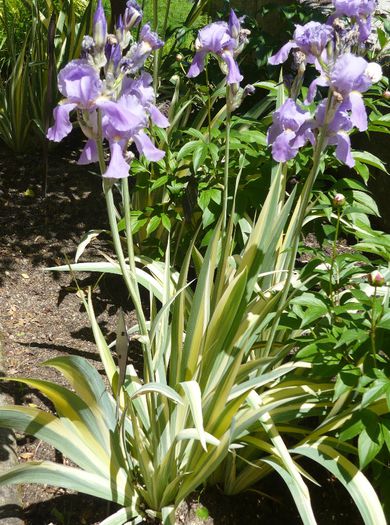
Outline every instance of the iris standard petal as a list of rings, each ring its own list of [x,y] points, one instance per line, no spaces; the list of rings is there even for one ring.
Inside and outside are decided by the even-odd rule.
[[[101,94],[102,84],[97,71],[94,67],[87,63],[86,60],[78,59],[80,60],[73,60],[66,65],[58,74],[58,87],[63,96],[68,98],[71,102],[75,102],[84,108],[88,106]]]
[[[121,104],[108,100],[102,100],[104,99],[96,101],[96,106],[103,110],[104,116],[108,117],[110,125],[119,132],[125,132],[134,128],[136,124],[134,122],[134,117],[130,111],[125,107]]]
[[[370,80],[364,75],[368,64],[364,58],[356,56],[350,53],[345,53],[337,59],[330,73],[330,82],[332,87],[339,93],[344,96],[347,96],[351,91],[356,90],[364,92],[371,84]]]

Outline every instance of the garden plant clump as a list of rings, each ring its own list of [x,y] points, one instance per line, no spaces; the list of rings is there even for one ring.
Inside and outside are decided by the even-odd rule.
[[[304,525],[316,525],[316,509],[310,498],[311,462],[328,471],[347,490],[366,525],[385,525],[388,500],[390,435],[389,324],[390,236],[371,227],[369,216],[378,211],[366,188],[372,166],[386,173],[386,166],[371,153],[353,150],[353,134],[365,131],[388,133],[389,118],[380,111],[387,106],[388,82],[377,59],[382,57],[390,39],[387,29],[377,29],[380,51],[369,47],[377,2],[333,0],[331,13],[322,21],[297,22],[292,39],[269,57],[269,67],[283,65],[279,81],[261,80],[243,85],[245,63],[252,61],[251,37],[256,24],[230,10],[227,20],[212,21],[199,30],[192,50],[185,30],[168,30],[169,1],[161,25],[168,49],[158,34],[158,1],[153,2],[153,23],[143,22],[143,10],[135,0],[130,0],[110,31],[101,1],[79,27],[77,54],[60,64],[57,79],[60,99],[44,132],[51,142],[61,142],[77,126],[85,138],[77,164],[99,169],[108,216],[110,245],[114,253],[102,252],[102,260],[80,262],[87,247],[101,231],[86,232],[78,247],[74,263],[49,268],[53,271],[87,272],[120,275],[137,323],[128,327],[122,310],[117,313],[116,341],[109,345],[95,317],[92,289],[77,289],[87,313],[108,384],[87,360],[78,356],[57,357],[44,363],[64,375],[71,388],[41,379],[11,378],[46,395],[56,408],[53,414],[32,406],[0,406],[0,425],[35,436],[58,449],[74,466],[45,461],[28,462],[0,475],[0,484],[43,483],[68,488],[116,503],[121,507],[100,525],[137,524],[153,518],[167,525],[176,523],[179,506],[194,493],[215,486],[229,496],[267,486],[267,476],[275,471],[287,485]],[[142,371],[137,371],[129,354],[129,340],[136,342],[142,355]],[[191,27],[207,1],[194,3],[185,23]],[[268,90],[267,97],[252,103],[259,90]],[[343,250],[341,240],[347,238],[350,246]],[[316,242],[311,245],[306,240],[315,233]],[[7,127],[8,142],[15,128]]]

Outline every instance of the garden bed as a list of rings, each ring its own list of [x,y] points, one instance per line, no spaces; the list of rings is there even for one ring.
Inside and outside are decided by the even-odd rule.
[[[70,142],[67,151],[57,149],[50,156],[49,189],[46,199],[41,196],[40,176],[42,168],[38,157],[28,155],[18,158],[9,157],[4,150],[0,158],[0,217],[2,233],[0,244],[0,282],[1,290],[0,331],[4,340],[7,371],[9,376],[23,376],[57,381],[64,381],[53,369],[40,366],[41,362],[59,355],[76,355],[86,357],[101,372],[102,368],[89,325],[89,321],[76,294],[77,289],[69,274],[43,272],[45,268],[73,260],[77,245],[83,233],[88,229],[105,227],[105,210],[102,204],[100,180],[68,160],[73,147]],[[178,512],[178,523],[189,523],[200,504],[205,506],[216,525],[235,525],[244,522],[250,525],[262,521],[268,524],[300,524],[301,520],[290,495],[283,482],[276,475],[267,478],[265,483],[251,492],[228,498],[215,489],[198,495]],[[22,489],[23,515],[26,525],[98,524],[114,508],[106,502],[53,487],[37,485],[24,485]],[[324,472],[311,472],[321,482],[321,487],[310,486],[319,524],[344,524],[357,525],[362,523],[355,507],[340,484]],[[115,314],[119,307],[129,307],[120,279],[106,275],[94,292],[94,304],[100,326],[110,342],[114,337]],[[17,434],[18,461],[48,459],[67,464],[67,460],[43,442]],[[37,405],[48,411],[52,408],[45,398],[29,389],[10,382],[6,388],[17,404]],[[84,287],[96,283],[96,278],[85,274],[79,277],[79,286]],[[104,248],[104,241],[99,241],[89,248],[89,256],[94,256],[97,248]]]

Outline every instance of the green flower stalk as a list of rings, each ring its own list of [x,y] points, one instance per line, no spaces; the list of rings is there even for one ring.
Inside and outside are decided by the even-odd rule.
[[[375,368],[377,365],[377,359],[376,336],[377,324],[381,316],[381,313],[378,314],[377,307],[377,288],[385,285],[385,279],[383,275],[377,269],[368,275],[368,281],[370,285],[374,287],[374,291],[372,301],[370,321],[370,333],[371,349]]]
[[[344,195],[337,193],[332,200],[333,207],[336,208],[337,216],[336,222],[335,233],[332,245],[331,262],[329,272],[329,296],[333,306],[334,306],[334,298],[333,281],[335,264],[337,253],[337,243],[339,235],[339,231],[342,214],[342,208],[345,204],[346,200]]]

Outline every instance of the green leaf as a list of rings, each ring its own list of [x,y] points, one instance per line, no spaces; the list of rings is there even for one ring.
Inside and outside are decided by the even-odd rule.
[[[77,248],[76,254],[75,257],[75,262],[77,263],[79,259],[88,245],[91,241],[99,236],[104,230],[91,230],[84,234]]]
[[[209,512],[207,508],[202,506],[196,509],[196,515],[199,519],[204,520],[208,519],[209,517]]]
[[[310,501],[310,497],[308,497],[303,494],[301,489],[297,484],[293,476],[289,471],[280,458],[276,456],[269,456],[261,459],[263,462],[271,466],[281,477],[285,482],[293,498],[299,512],[304,525],[317,525],[317,524]]]
[[[112,481],[95,474],[90,473],[83,470],[48,461],[42,461],[40,462],[29,462],[11,469],[0,476],[0,485],[27,483],[32,483],[45,484],[70,489],[110,501],[125,505],[129,503],[129,497],[119,490]]]
[[[377,205],[374,199],[369,195],[365,192],[353,190],[352,193],[354,201],[362,207],[364,212],[379,216],[379,213]]]
[[[201,167],[208,155],[209,150],[208,146],[209,145],[205,143],[201,143],[194,151],[192,157],[193,168],[195,173],[197,172],[200,167]]]
[[[369,170],[366,165],[356,160],[354,168],[356,171],[362,178],[365,183],[367,183],[369,178]]]
[[[205,432],[203,424],[202,399],[201,391],[199,385],[196,381],[186,381],[180,383],[180,384],[184,391],[189,404],[193,420],[195,426],[197,431],[198,437],[204,450],[207,451],[206,440]]]
[[[131,397],[133,399],[140,396],[149,393],[153,393],[151,392],[157,393],[166,397],[174,402],[182,405],[183,401],[179,394],[175,390],[168,386],[161,383],[157,383],[151,382],[144,385],[135,392]]]
[[[148,236],[156,230],[159,226],[161,222],[161,217],[157,216],[154,216],[149,220],[146,231]]]
[[[265,134],[259,131],[253,130],[249,130],[247,131],[243,130],[239,130],[238,133],[238,138],[243,141],[250,143],[250,144],[255,143],[264,146],[266,146],[266,138]]]
[[[101,522],[100,525],[135,525],[140,524],[144,521],[142,516],[139,516],[133,505],[130,507],[123,508],[118,511]]]
[[[373,166],[378,169],[386,173],[387,173],[386,167],[385,166],[381,160],[376,156],[366,151],[353,151],[352,153],[352,157],[357,161]]]
[[[162,224],[167,231],[170,231],[171,229],[171,222],[167,214],[163,213],[161,215],[161,220]]]
[[[360,468],[363,469],[374,459],[381,449],[384,441],[383,436],[379,423],[376,423],[375,427],[370,427],[370,432],[365,428],[360,434],[358,440],[358,444],[359,460]]]
[[[322,438],[317,441],[310,441],[304,444],[294,447],[293,451],[312,459],[331,472],[348,490],[360,512],[363,518],[365,525],[386,525],[386,521],[381,504],[372,486],[365,476],[348,460],[338,451],[328,445],[326,438]]]
[[[182,430],[177,434],[176,438],[178,441],[185,440],[200,440],[199,434],[196,428],[187,428]],[[220,446],[220,441],[216,437],[207,432],[204,432],[205,443],[215,446]]]
[[[114,399],[108,393],[102,378],[97,369],[84,358],[77,356],[62,356],[45,361],[43,365],[52,367],[61,372],[66,378],[75,391],[91,409],[97,417],[103,417],[105,424],[109,430],[114,431],[116,426],[115,407]]]
[[[54,447],[75,463],[82,468],[92,472],[99,471],[94,458],[90,451],[76,435],[67,428],[61,420],[53,415],[36,408],[20,406],[3,406],[0,410],[0,426],[4,428],[8,428],[31,435],[46,442]]]
[[[203,134],[198,129],[192,128],[188,128],[190,129],[186,129],[185,132],[186,134],[194,137],[195,138],[199,139],[199,141],[205,141],[205,138]]]
[[[208,206],[211,200],[219,204],[221,200],[221,191],[215,188],[205,190],[201,191],[198,200],[199,207],[203,210],[205,210]]]
[[[153,181],[153,183],[150,189],[151,192],[167,183],[169,179],[168,175],[164,175],[160,177]]]
[[[390,379],[386,378],[387,379],[378,379],[373,382],[368,389],[364,394],[362,398],[361,405],[364,407],[368,406],[381,397],[384,396],[390,392]]]
[[[199,141],[191,141],[187,143],[179,150],[179,151],[177,155],[177,160],[181,160],[186,157],[190,155],[191,155],[195,148],[199,146]]]

